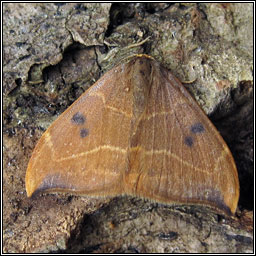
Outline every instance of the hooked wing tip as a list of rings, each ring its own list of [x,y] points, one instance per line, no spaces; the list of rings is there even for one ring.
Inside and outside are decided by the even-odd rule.
[[[48,174],[44,177],[42,179],[34,177],[32,173],[31,176],[29,171],[26,177],[26,189],[27,195],[28,197],[32,197],[42,192],[47,191],[62,191],[66,192],[75,190],[71,183],[65,182],[66,179],[63,179],[61,173],[54,173]]]

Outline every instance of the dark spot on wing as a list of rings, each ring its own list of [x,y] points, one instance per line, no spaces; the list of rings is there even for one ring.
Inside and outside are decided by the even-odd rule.
[[[198,122],[198,123],[193,124],[190,129],[191,132],[195,134],[198,133],[203,133],[205,131],[204,127],[202,123]]]
[[[143,65],[142,64],[144,63],[143,60],[140,59],[139,62],[139,64]]]
[[[143,70],[140,70],[140,72],[144,77],[145,75],[145,74]]]
[[[84,124],[86,119],[85,119],[84,115],[78,112],[75,114],[74,114],[71,120],[71,122],[75,124],[80,125]]]
[[[184,142],[187,146],[192,147],[193,143],[193,138],[189,136],[185,137],[185,138]]]
[[[84,128],[83,127],[80,131],[80,137],[82,138],[86,137],[89,133],[89,130]]]

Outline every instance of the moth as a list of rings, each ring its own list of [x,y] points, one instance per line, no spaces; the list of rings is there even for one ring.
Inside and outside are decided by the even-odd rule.
[[[168,70],[151,57],[144,55],[137,55],[109,71],[75,101],[44,133],[36,145],[28,165],[26,175],[26,190],[29,197],[39,192],[69,192],[82,195],[101,196],[116,196],[124,194],[136,196],[167,204],[196,204],[208,206],[229,215],[235,213],[239,197],[239,181],[235,163],[228,147],[214,126],[200,107],[177,78]]]

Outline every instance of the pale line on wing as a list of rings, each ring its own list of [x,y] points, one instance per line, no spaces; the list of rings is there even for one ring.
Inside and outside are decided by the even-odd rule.
[[[85,151],[87,152],[82,152],[78,154],[73,154],[67,157],[62,157],[58,159],[55,159],[56,162],[59,162],[77,158],[85,156],[91,154],[96,153],[101,150],[108,150],[119,153],[123,154],[127,154],[128,153],[128,149],[121,148],[108,145],[104,145],[95,148],[91,150]],[[145,155],[162,154],[164,154],[168,156],[169,157],[171,157],[185,165],[192,168],[192,167],[197,171],[209,174],[209,172],[205,170],[195,167],[189,163],[181,159],[176,155],[169,151],[163,150],[146,150],[141,147],[137,147],[130,148],[130,151],[143,151]]]

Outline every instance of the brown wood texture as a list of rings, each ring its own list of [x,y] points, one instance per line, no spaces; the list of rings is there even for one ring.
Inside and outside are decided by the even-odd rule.
[[[141,55],[133,58],[109,71],[67,109],[47,130],[38,142],[28,165],[26,176],[26,188],[28,196],[44,191],[58,191],[78,193],[83,195],[104,196],[113,196],[122,194],[135,195],[168,204],[199,204],[208,206],[225,214],[235,213],[239,197],[239,183],[236,167],[232,156],[226,144],[216,129],[202,110],[180,82],[166,69],[149,56]]]

